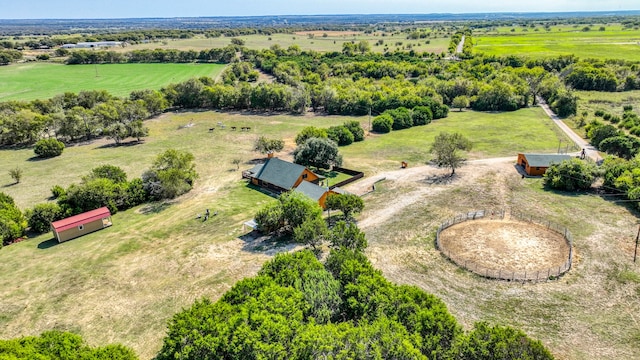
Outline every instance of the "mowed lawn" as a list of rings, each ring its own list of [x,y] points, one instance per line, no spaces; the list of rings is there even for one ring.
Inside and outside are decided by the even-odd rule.
[[[151,134],[142,144],[117,147],[108,146],[112,141],[103,140],[67,147],[61,157],[33,162],[31,149],[0,150],[0,161],[5,169],[19,167],[24,169],[23,182],[14,186],[6,170],[0,173],[0,190],[12,196],[22,210],[48,199],[52,185],[59,184],[65,186],[78,181],[94,167],[105,163],[122,167],[132,177],[141,175],[157,154],[169,148],[191,151],[195,156],[199,178],[192,192],[172,201],[144,205],[113,215],[113,227],[58,245],[49,233],[0,249],[0,302],[3,306],[0,322],[0,338],[37,334],[48,329],[70,330],[81,333],[92,346],[120,342],[133,348],[144,359],[152,358],[161,346],[167,322],[174,314],[203,296],[217,299],[240,279],[256,274],[262,264],[276,253],[294,248],[294,244],[257,241],[242,224],[252,218],[256,210],[274,199],[246,186],[241,179],[241,170],[250,168],[261,154],[252,151],[253,142],[260,135],[285,139],[286,147],[278,156],[290,160],[295,136],[305,126],[326,127],[357,119],[367,128],[368,117],[261,115],[214,112],[168,113],[146,122]],[[381,135],[369,135],[364,142],[341,148],[346,167],[364,171],[368,177],[380,169],[399,168],[399,160],[410,160],[410,166],[426,161],[431,140],[439,131],[459,131],[472,140],[476,148],[468,157],[473,158],[515,155],[518,151],[555,151],[560,137],[542,111],[535,108],[508,113],[451,112],[449,117],[428,125]],[[195,218],[206,210],[219,213],[205,222]],[[251,126],[251,132],[231,131],[231,126]],[[231,161],[235,159],[242,160],[239,171]],[[217,126],[219,122],[226,125],[226,130]]]
[[[468,155],[468,159],[475,159],[495,157],[517,156],[517,152],[532,152],[555,153],[560,145],[564,151],[569,144],[569,151],[576,151],[571,142],[545,115],[540,107],[532,107],[512,112],[488,113],[483,112],[451,110],[447,118],[434,121],[430,124],[392,132],[388,134],[370,134],[365,141],[341,148],[347,167],[361,170],[390,169],[398,168],[401,161],[408,161],[410,166],[423,164],[432,158],[428,149],[439,132],[459,132],[470,140],[474,146]],[[369,124],[364,124],[365,130]]]
[[[132,90],[153,89],[158,89],[171,83],[177,83],[191,78],[206,76],[214,78],[221,72],[225,65],[215,64],[113,64],[91,65],[67,65],[48,63],[26,63],[0,67],[0,101],[44,99],[66,92],[78,92],[84,90],[106,90],[110,93],[117,96],[127,96]]]
[[[537,58],[564,55],[574,55],[580,58],[621,59],[631,61],[640,61],[640,30],[634,29],[623,29],[619,27],[605,26],[605,31],[599,31],[599,24],[591,27],[591,31],[583,31],[579,28],[558,28],[554,27],[548,32],[543,29],[537,31],[529,30],[525,33],[519,27],[513,32],[501,28],[499,33],[479,34],[474,34],[474,52],[490,55],[504,56],[509,55],[519,55]]]

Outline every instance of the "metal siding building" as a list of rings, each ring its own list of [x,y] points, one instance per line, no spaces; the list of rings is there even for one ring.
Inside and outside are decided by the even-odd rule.
[[[54,237],[57,239],[59,243],[76,238],[112,225],[111,218],[111,213],[107,207],[100,208],[57,221],[51,223],[51,227]]]

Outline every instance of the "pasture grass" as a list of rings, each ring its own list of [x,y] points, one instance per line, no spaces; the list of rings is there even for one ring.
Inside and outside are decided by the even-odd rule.
[[[564,144],[570,143],[567,137],[552,123],[546,117],[542,109],[537,106],[512,112],[499,112],[493,113],[469,111],[450,111],[448,118],[436,120],[425,126],[418,126],[385,134],[370,133],[364,142],[354,143],[341,149],[347,167],[361,170],[362,166],[366,166],[366,170],[373,171],[384,169],[393,169],[399,167],[401,161],[407,161],[412,165],[424,163],[431,159],[429,148],[435,136],[442,132],[458,132],[469,139],[473,145],[471,152],[467,154],[469,159],[476,159],[494,157],[516,156],[518,152],[556,152],[560,141]],[[364,128],[368,129],[367,123]]]
[[[635,310],[640,306],[639,290],[640,269],[632,263],[634,238],[637,231],[637,211],[606,200],[594,193],[574,194],[548,191],[543,187],[541,179],[522,179],[508,164],[500,169],[477,172],[470,163],[460,170],[461,175],[443,189],[426,187],[419,199],[389,219],[366,231],[369,243],[368,256],[389,279],[399,283],[415,285],[440,297],[454,316],[469,330],[477,320],[517,327],[548,346],[557,359],[614,358],[634,359],[640,357],[640,349],[635,341],[640,328]],[[479,209],[502,209],[522,212],[566,226],[573,233],[574,259],[572,270],[557,280],[537,284],[500,281],[485,279],[460,268],[443,257],[434,246],[434,231],[440,223],[451,216]],[[375,211],[397,201],[421,187],[419,178],[412,182],[401,183],[387,180],[376,187],[383,190],[366,195],[366,211]],[[521,231],[532,231],[524,223]]]
[[[46,99],[67,92],[78,92],[84,90],[106,90],[114,96],[128,96],[132,90],[158,89],[171,83],[177,83],[191,78],[205,76],[215,78],[223,69],[225,65],[215,64],[112,64],[90,65],[66,65],[50,63],[25,63],[0,67],[0,101]]]
[[[8,168],[20,167],[25,170],[23,182],[13,186],[7,172],[0,172],[0,190],[14,197],[21,210],[47,200],[51,186],[57,184],[65,186],[78,181],[94,167],[106,163],[122,167],[130,177],[140,176],[157,154],[169,148],[189,151],[194,154],[200,178],[191,192],[171,201],[146,204],[115,214],[112,227],[57,245],[49,232],[0,249],[0,301],[4,306],[0,321],[0,336],[7,338],[36,334],[49,329],[73,330],[81,334],[92,345],[120,342],[135,349],[141,358],[152,358],[159,349],[170,317],[203,296],[216,300],[240,279],[255,275],[263,263],[276,253],[293,249],[295,244],[261,238],[243,228],[243,222],[252,218],[256,210],[274,199],[248,186],[241,179],[241,170],[250,168],[261,155],[251,150],[258,135],[285,139],[285,149],[277,155],[290,160],[295,136],[305,126],[329,127],[354,119],[367,126],[368,117],[304,116],[210,112],[168,113],[146,122],[151,134],[143,143],[113,147],[111,141],[101,140],[69,147],[57,158],[33,162],[31,149],[0,149],[0,162]],[[341,148],[346,167],[364,171],[370,176],[382,170],[399,168],[399,159],[420,163],[428,159],[429,141],[440,131],[460,131],[474,142],[476,150],[468,155],[473,158],[513,155],[519,151],[555,151],[559,135],[540,109],[532,108],[510,113],[451,112],[449,117],[425,126],[379,135],[368,136],[365,141]],[[521,312],[514,315],[501,306],[489,307],[489,300],[509,300],[510,296],[491,289],[494,285],[463,272],[453,271],[454,281],[447,286],[422,287],[442,297],[459,320],[466,324],[475,319],[509,321],[546,340],[538,315],[551,316],[555,300],[547,296],[543,285],[539,301],[532,297]],[[414,255],[433,250],[431,224],[455,211],[469,207],[469,202],[489,199],[496,187],[484,185],[475,190],[453,188],[431,202],[415,203],[394,220],[396,224],[371,234],[370,247],[373,252],[396,246],[402,238],[421,250],[402,258],[417,260]],[[580,207],[579,217],[599,207],[604,214],[601,221],[627,221],[628,217],[600,202],[558,202],[558,195],[542,192],[536,187],[513,186],[507,193],[515,200],[518,192],[525,191],[524,202],[545,209],[561,223],[571,207]],[[381,183],[375,194],[365,197],[366,207],[374,208],[393,203],[394,197],[407,190]],[[403,269],[426,271],[432,278],[432,271],[452,266],[437,255],[429,255],[428,260],[401,264]],[[195,217],[206,210],[219,213],[205,222]],[[635,284],[636,277],[628,272],[613,277]],[[251,126],[251,132],[231,131],[231,126]],[[464,306],[477,303],[470,308],[471,317],[465,317]],[[414,281],[391,276],[392,280],[406,284]],[[242,161],[239,171],[231,161],[236,158]],[[582,298],[583,293],[569,292],[569,297]],[[565,294],[558,283],[554,292]],[[433,277],[439,279],[450,274],[444,272]],[[470,295],[455,297],[462,291],[469,291]],[[597,261],[606,266],[608,258]],[[223,131],[217,123],[227,125]]]
[[[366,34],[362,32],[349,32],[327,31],[327,37],[322,37],[323,31],[315,31],[312,39],[306,32],[287,34],[282,33],[269,35],[245,35],[235,37],[244,41],[247,48],[259,50],[267,49],[274,45],[278,45],[283,48],[295,45],[299,46],[302,50],[324,52],[341,52],[344,42],[353,42],[357,43],[363,40],[368,41],[373,52],[383,53],[386,47],[388,51],[403,50],[409,50],[408,44],[416,52],[430,52],[438,54],[447,50],[451,37],[443,34],[438,37],[412,40],[408,39],[406,33],[388,33],[384,36],[380,33]],[[231,37],[207,38],[203,36],[197,36],[190,39],[179,39],[160,41],[143,44],[136,44],[128,47],[114,50],[122,52],[130,51],[136,49],[157,49],[199,50],[225,47],[231,43]],[[383,41],[383,45],[375,45],[379,40]]]
[[[620,59],[635,61],[640,60],[640,29],[622,29],[619,25],[609,26],[605,25],[605,31],[598,31],[599,25],[591,26],[591,31],[581,31],[582,27],[578,28],[572,26],[552,27],[550,32],[543,29],[537,32],[527,28],[518,28],[512,33],[509,28],[500,28],[490,32],[474,33],[474,52],[483,54],[500,56],[518,55],[536,58],[564,55],[574,55],[579,58]]]

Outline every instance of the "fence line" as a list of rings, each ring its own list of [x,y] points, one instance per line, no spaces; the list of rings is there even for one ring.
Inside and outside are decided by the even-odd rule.
[[[489,269],[473,261],[462,258],[452,253],[441,244],[440,239],[440,233],[444,230],[452,226],[463,222],[481,219],[502,220],[506,215],[504,210],[479,210],[458,215],[443,222],[439,227],[436,234],[436,248],[457,265],[484,277],[489,278],[513,281],[533,281],[537,282],[555,279],[570,270],[573,256],[572,235],[569,230],[565,227],[524,213],[511,211],[509,217],[520,221],[527,222],[539,225],[562,235],[569,247],[569,254],[567,259],[564,264],[554,267],[542,270],[530,271],[508,271],[497,269]]]

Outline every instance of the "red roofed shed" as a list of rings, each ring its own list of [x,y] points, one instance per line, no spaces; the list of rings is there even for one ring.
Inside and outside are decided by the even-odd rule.
[[[57,221],[51,223],[51,228],[55,237],[60,243],[104,228],[112,225],[111,218],[111,213],[107,207],[101,207],[103,208],[96,209]]]

